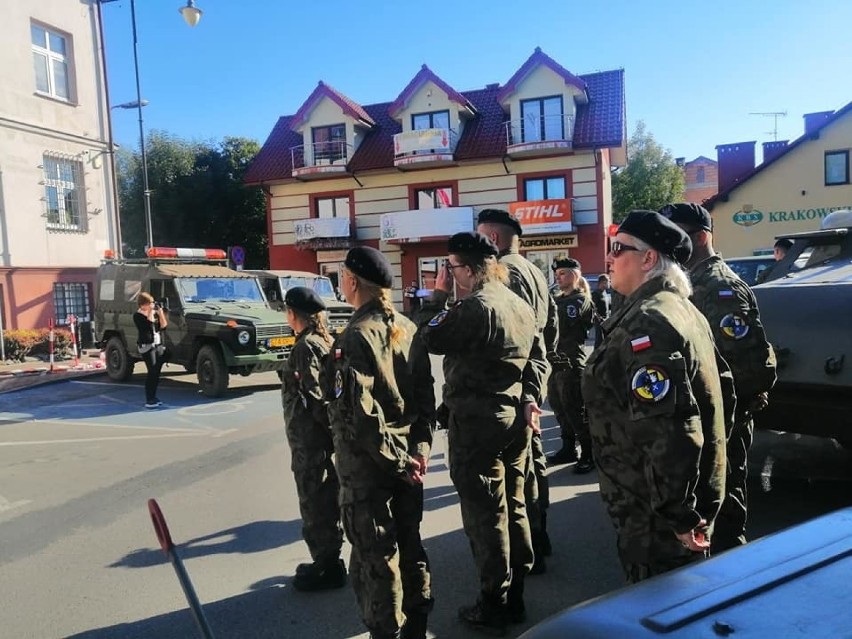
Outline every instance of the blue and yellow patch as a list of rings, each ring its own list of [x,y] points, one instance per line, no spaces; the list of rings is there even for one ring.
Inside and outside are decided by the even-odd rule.
[[[434,327],[440,325],[445,319],[449,311],[444,310],[446,311],[442,311],[432,318],[428,323],[429,327]]]
[[[577,307],[569,304],[566,308],[566,312],[568,317],[572,319],[576,318],[578,314]]]
[[[343,378],[342,371],[338,369],[335,373],[334,386],[334,394],[335,398],[340,398],[343,393],[344,389]]]
[[[631,388],[634,396],[639,400],[645,402],[651,402],[655,403],[660,401],[668,394],[671,384],[669,376],[665,370],[661,367],[656,365],[646,365],[638,369],[632,377]]]
[[[743,338],[749,333],[749,326],[747,321],[742,315],[731,313],[722,318],[719,326],[723,335],[728,338],[738,340]]]

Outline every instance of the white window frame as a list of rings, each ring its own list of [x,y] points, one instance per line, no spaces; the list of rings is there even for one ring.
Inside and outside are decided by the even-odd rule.
[[[43,157],[43,177],[45,192],[44,196],[46,225],[49,230],[86,232],[84,171],[83,163],[75,158],[59,154],[45,153]]]
[[[31,40],[34,66],[33,71],[35,75],[35,62],[36,56],[43,58],[46,64],[48,85],[47,92],[36,85],[36,94],[48,96],[54,99],[66,102],[72,102],[74,92],[72,84],[71,41],[70,35],[61,33],[42,24],[33,22],[31,26]],[[58,94],[57,81],[55,74],[57,65],[64,70],[65,87],[68,95],[64,96]],[[59,51],[53,51],[50,46],[51,36],[61,39],[64,45],[65,54]],[[40,44],[33,42],[32,28],[43,30],[45,34],[45,41]]]
[[[91,321],[91,308],[90,285],[85,282],[55,282],[53,286],[53,294],[55,318],[58,325],[67,325],[67,316],[74,314],[78,322],[86,322]],[[77,308],[78,302],[81,308]]]

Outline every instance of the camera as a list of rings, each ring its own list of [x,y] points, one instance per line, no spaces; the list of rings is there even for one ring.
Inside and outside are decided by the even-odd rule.
[[[158,311],[162,309],[162,306],[160,302],[156,302],[155,300],[153,307],[155,311]]]

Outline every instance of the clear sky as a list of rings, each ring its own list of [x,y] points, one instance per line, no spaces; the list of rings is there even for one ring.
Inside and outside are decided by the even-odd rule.
[[[803,113],[838,109],[852,100],[852,3],[847,0],[723,0],[704,2],[657,0],[611,0],[607,2],[566,0],[432,0],[415,2],[407,0],[195,0],[204,14],[198,26],[190,30],[177,11],[184,0],[140,0],[136,2],[142,96],[151,102],[143,111],[146,133],[154,128],[196,140],[219,140],[226,136],[245,136],[264,142],[279,116],[295,113],[321,79],[360,104],[393,101],[424,63],[459,92],[483,87],[490,82],[504,84],[538,46],[575,75],[624,67],[629,135],[640,118],[659,142],[677,157],[716,156],[716,144],[755,140],[759,143],[772,140],[773,118],[749,113],[785,111],[787,116],[778,118],[778,139],[795,139],[803,133]],[[120,0],[103,5],[111,100],[113,104],[136,100],[129,0]],[[124,146],[138,148],[138,125],[134,111],[114,110],[115,139]]]

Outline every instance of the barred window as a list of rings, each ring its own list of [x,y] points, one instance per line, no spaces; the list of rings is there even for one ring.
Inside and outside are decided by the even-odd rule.
[[[77,231],[84,231],[84,201],[85,190],[83,186],[83,163],[67,157],[45,154],[43,160],[47,228],[51,229]]]
[[[68,315],[75,315],[78,322],[91,321],[89,283],[75,283],[61,282],[54,284],[53,290],[55,314],[55,318],[58,325],[66,325]]]

